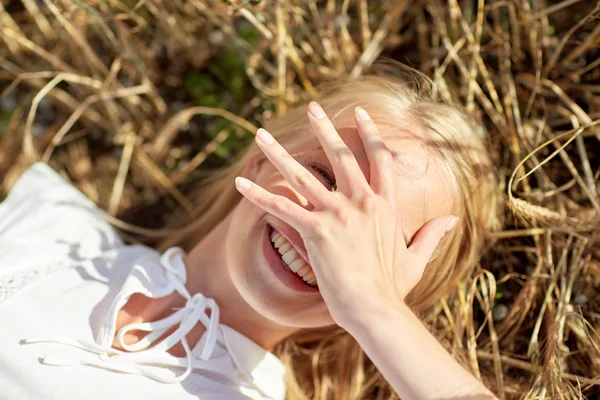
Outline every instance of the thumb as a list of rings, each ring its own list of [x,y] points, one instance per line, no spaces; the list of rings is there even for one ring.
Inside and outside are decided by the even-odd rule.
[[[413,242],[408,249],[413,254],[426,263],[428,262],[437,246],[445,234],[455,227],[460,218],[451,215],[449,216],[438,217],[429,221],[420,228]]]

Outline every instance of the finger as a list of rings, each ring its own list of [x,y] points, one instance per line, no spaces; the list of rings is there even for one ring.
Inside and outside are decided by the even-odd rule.
[[[243,177],[236,177],[235,180],[236,187],[241,194],[251,202],[262,209],[285,222],[300,232],[307,223],[311,216],[309,211],[303,208],[297,204],[285,197],[273,194],[258,185]]]
[[[331,194],[316,177],[298,162],[265,130],[261,128],[257,131],[256,138],[257,143],[266,156],[292,186],[296,190],[310,202],[315,207],[320,208],[331,204],[326,200],[331,199]]]
[[[393,178],[390,166],[393,161],[392,155],[380,135],[378,128],[367,112],[361,107],[355,107],[355,122],[363,144],[369,162],[370,170],[370,185],[374,192],[389,200],[393,187]]]
[[[336,179],[337,190],[347,194],[354,192],[361,188],[368,187],[368,183],[353,153],[344,142],[330,120],[325,114],[322,108],[315,102],[310,102],[308,106],[308,113],[310,122],[314,132],[323,148],[327,157],[332,165]]]
[[[459,219],[454,216],[443,216],[431,220],[421,227],[412,243],[408,249],[413,254],[419,258],[425,264],[429,261],[439,243],[445,234],[455,227]]]

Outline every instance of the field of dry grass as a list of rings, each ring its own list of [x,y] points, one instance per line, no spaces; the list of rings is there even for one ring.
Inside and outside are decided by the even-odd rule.
[[[435,79],[443,97],[454,91],[490,134],[494,160],[505,197],[505,227],[490,235],[489,247],[478,268],[426,320],[453,353],[503,399],[600,398],[600,245],[600,4],[593,0],[428,1],[183,0],[2,0],[0,10],[0,200],[26,166],[37,160],[46,161],[109,212],[127,237],[152,243],[167,211],[176,207],[193,208],[185,191],[204,171],[224,164],[250,141],[261,121],[315,95],[317,83],[342,75],[360,76],[381,55],[415,67]]]

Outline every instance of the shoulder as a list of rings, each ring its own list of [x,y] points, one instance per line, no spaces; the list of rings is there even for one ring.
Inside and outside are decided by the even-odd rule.
[[[124,248],[124,243],[116,231],[106,220],[102,211],[89,199],[47,165],[42,163],[36,163],[27,169],[19,178],[13,186],[5,200],[0,205],[0,302],[4,301],[20,290],[43,277],[84,260],[94,259],[110,250]]]
[[[0,203],[4,211],[10,211],[25,206],[34,204],[38,205],[42,202],[54,202],[67,201],[91,208],[96,207],[94,203],[63,178],[48,165],[41,162],[37,162],[29,167],[19,178],[13,186],[4,202]]]
[[[104,217],[105,213],[83,194],[44,163],[35,163],[24,172],[12,188],[7,197],[0,205],[0,246],[5,252],[9,243],[14,247],[28,246],[32,249],[36,244],[47,245],[59,242],[65,244],[78,246],[86,250],[86,256],[93,256],[100,252],[124,243]]]

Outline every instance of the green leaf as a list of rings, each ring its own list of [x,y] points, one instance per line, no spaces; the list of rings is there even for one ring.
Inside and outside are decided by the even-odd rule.
[[[190,72],[186,77],[184,83],[184,87],[187,93],[196,98],[200,97],[207,94],[215,94],[218,90],[218,86],[214,79],[210,74],[195,72]]]
[[[252,25],[248,21],[238,28],[238,34],[244,39],[252,46],[256,45],[260,39],[261,35],[259,31]],[[261,15],[257,15],[258,18]],[[264,21],[264,16],[263,19]]]

